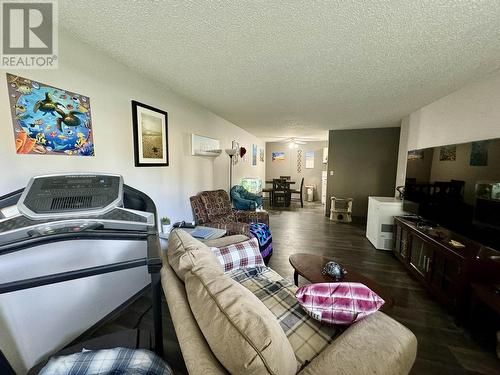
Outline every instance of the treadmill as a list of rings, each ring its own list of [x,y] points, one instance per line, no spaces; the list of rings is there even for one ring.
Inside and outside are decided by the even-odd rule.
[[[18,371],[24,371],[42,358],[68,344],[68,338],[75,338],[92,326],[96,327],[103,317],[113,314],[147,289],[151,289],[154,324],[154,348],[159,357],[163,355],[161,312],[161,285],[160,281],[161,251],[158,234],[157,214],[154,202],[144,193],[124,184],[122,176],[114,174],[73,173],[38,176],[31,178],[26,187],[0,197],[0,333],[0,346],[6,341],[10,342],[8,348],[0,347],[0,362],[14,358],[12,366]],[[30,319],[42,319],[38,324],[40,332],[31,339],[28,331],[24,337],[17,337],[16,330],[22,330],[23,326],[16,318],[23,318],[29,327]],[[43,341],[35,342],[35,337],[46,335],[45,339],[49,339],[49,332],[42,332],[45,324],[52,327],[52,333],[61,335],[42,352]],[[67,317],[64,310],[56,308],[64,305],[69,302]],[[42,311],[36,315],[26,309],[30,308]],[[93,322],[85,322],[87,308],[87,315],[93,317]],[[0,369],[10,367],[9,363],[0,364]],[[56,332],[57,323],[61,325],[62,332]],[[95,297],[98,301],[86,300]]]

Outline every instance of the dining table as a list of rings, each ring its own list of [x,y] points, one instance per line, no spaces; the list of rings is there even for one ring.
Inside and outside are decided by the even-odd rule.
[[[288,184],[288,189],[290,189],[290,185],[296,184],[295,183],[295,181],[289,180],[283,180],[284,183]],[[270,192],[271,195],[270,200],[270,205],[273,206],[272,191],[274,190],[269,191],[269,189],[268,192]],[[273,179],[269,180],[266,180],[265,183],[268,184],[273,184]],[[286,207],[289,207],[290,205],[290,199],[288,199],[288,201],[286,205]]]

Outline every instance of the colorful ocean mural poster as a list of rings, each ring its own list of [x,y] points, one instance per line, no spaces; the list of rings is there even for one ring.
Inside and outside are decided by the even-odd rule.
[[[94,147],[91,116],[90,100],[86,96],[50,86],[39,82],[7,73],[7,81],[14,131],[16,150],[17,154],[75,155],[73,156],[94,156]]]

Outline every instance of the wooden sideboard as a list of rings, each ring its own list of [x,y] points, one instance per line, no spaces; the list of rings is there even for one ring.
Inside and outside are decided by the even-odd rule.
[[[394,254],[410,272],[417,279],[422,283],[433,296],[454,314],[457,322],[462,321],[463,315],[467,309],[470,281],[472,280],[473,266],[478,253],[481,248],[480,244],[441,227],[432,228],[424,225],[420,225],[418,221],[408,219],[404,217],[395,217]],[[454,247],[449,240],[459,241],[465,247]]]

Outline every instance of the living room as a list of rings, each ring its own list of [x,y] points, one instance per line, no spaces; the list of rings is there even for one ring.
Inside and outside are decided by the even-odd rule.
[[[0,180],[0,222],[6,226],[19,217],[29,220],[20,237],[13,237],[12,227],[0,230],[0,373],[38,373],[51,357],[55,358],[71,347],[102,349],[129,347],[114,335],[113,346],[85,346],[84,341],[131,330],[145,335],[150,352],[163,353],[163,361],[176,373],[294,373],[495,374],[500,368],[497,345],[498,293],[485,304],[466,297],[464,309],[479,309],[487,329],[457,318],[393,251],[376,250],[365,236],[369,196],[388,197],[403,207],[396,188],[408,184],[409,152],[433,149],[435,159],[443,146],[455,146],[457,162],[465,145],[489,140],[489,162],[473,167],[491,170],[490,179],[497,183],[495,142],[500,136],[500,8],[498,2],[334,2],[130,2],[45,1],[52,5],[55,66],[28,66],[23,54],[2,49],[0,152],[0,168],[5,177]],[[298,352],[297,338],[275,321],[272,308],[249,297],[274,324],[266,325],[254,316],[247,328],[271,334],[275,344],[257,353],[258,361],[252,362],[253,349],[233,340],[235,334],[219,317],[207,320],[202,311],[216,314],[199,288],[195,295],[207,303],[198,307],[185,291],[195,276],[196,250],[178,254],[185,243],[197,249],[206,245],[185,234],[188,228],[170,231],[173,223],[192,222],[224,231],[225,236],[207,244],[220,249],[249,241],[258,245],[259,270],[263,269],[293,297],[293,310],[320,336],[329,338],[317,350]],[[79,218],[80,207],[66,216],[38,216],[20,203],[36,185],[30,178],[56,174],[71,178],[86,176],[86,181],[57,180],[61,193],[93,183],[87,176],[121,176],[122,209],[133,215],[154,205],[154,215],[146,215],[148,244],[140,247],[116,227],[107,227],[94,216]],[[344,284],[357,282],[367,288],[377,308],[351,325],[320,323],[296,298],[296,291],[315,284],[294,256],[300,252],[334,261],[348,271]],[[232,216],[238,203],[229,190],[239,184],[263,197],[264,202]],[[153,157],[145,156],[146,137],[158,135],[144,124],[147,117],[159,122],[161,139],[151,150]],[[341,219],[331,218],[331,197],[350,199],[351,206]],[[28,11],[13,1],[1,1],[3,14]],[[153,235],[164,254],[144,257]],[[207,212],[200,215],[191,197],[197,197]],[[473,168],[467,153],[459,169]],[[158,334],[158,310],[163,318],[162,339]],[[250,334],[250,347],[266,344]],[[235,319],[251,316],[231,309]],[[12,20],[10,33],[23,33]],[[35,30],[29,32],[43,40],[46,35]],[[466,184],[466,194],[473,194],[472,182]],[[463,295],[473,296],[468,282]],[[213,256],[201,259],[212,267]],[[133,201],[143,193],[145,204]],[[218,196],[199,194],[221,190]],[[313,270],[320,278],[321,264]],[[332,284],[340,280],[323,276]]]

